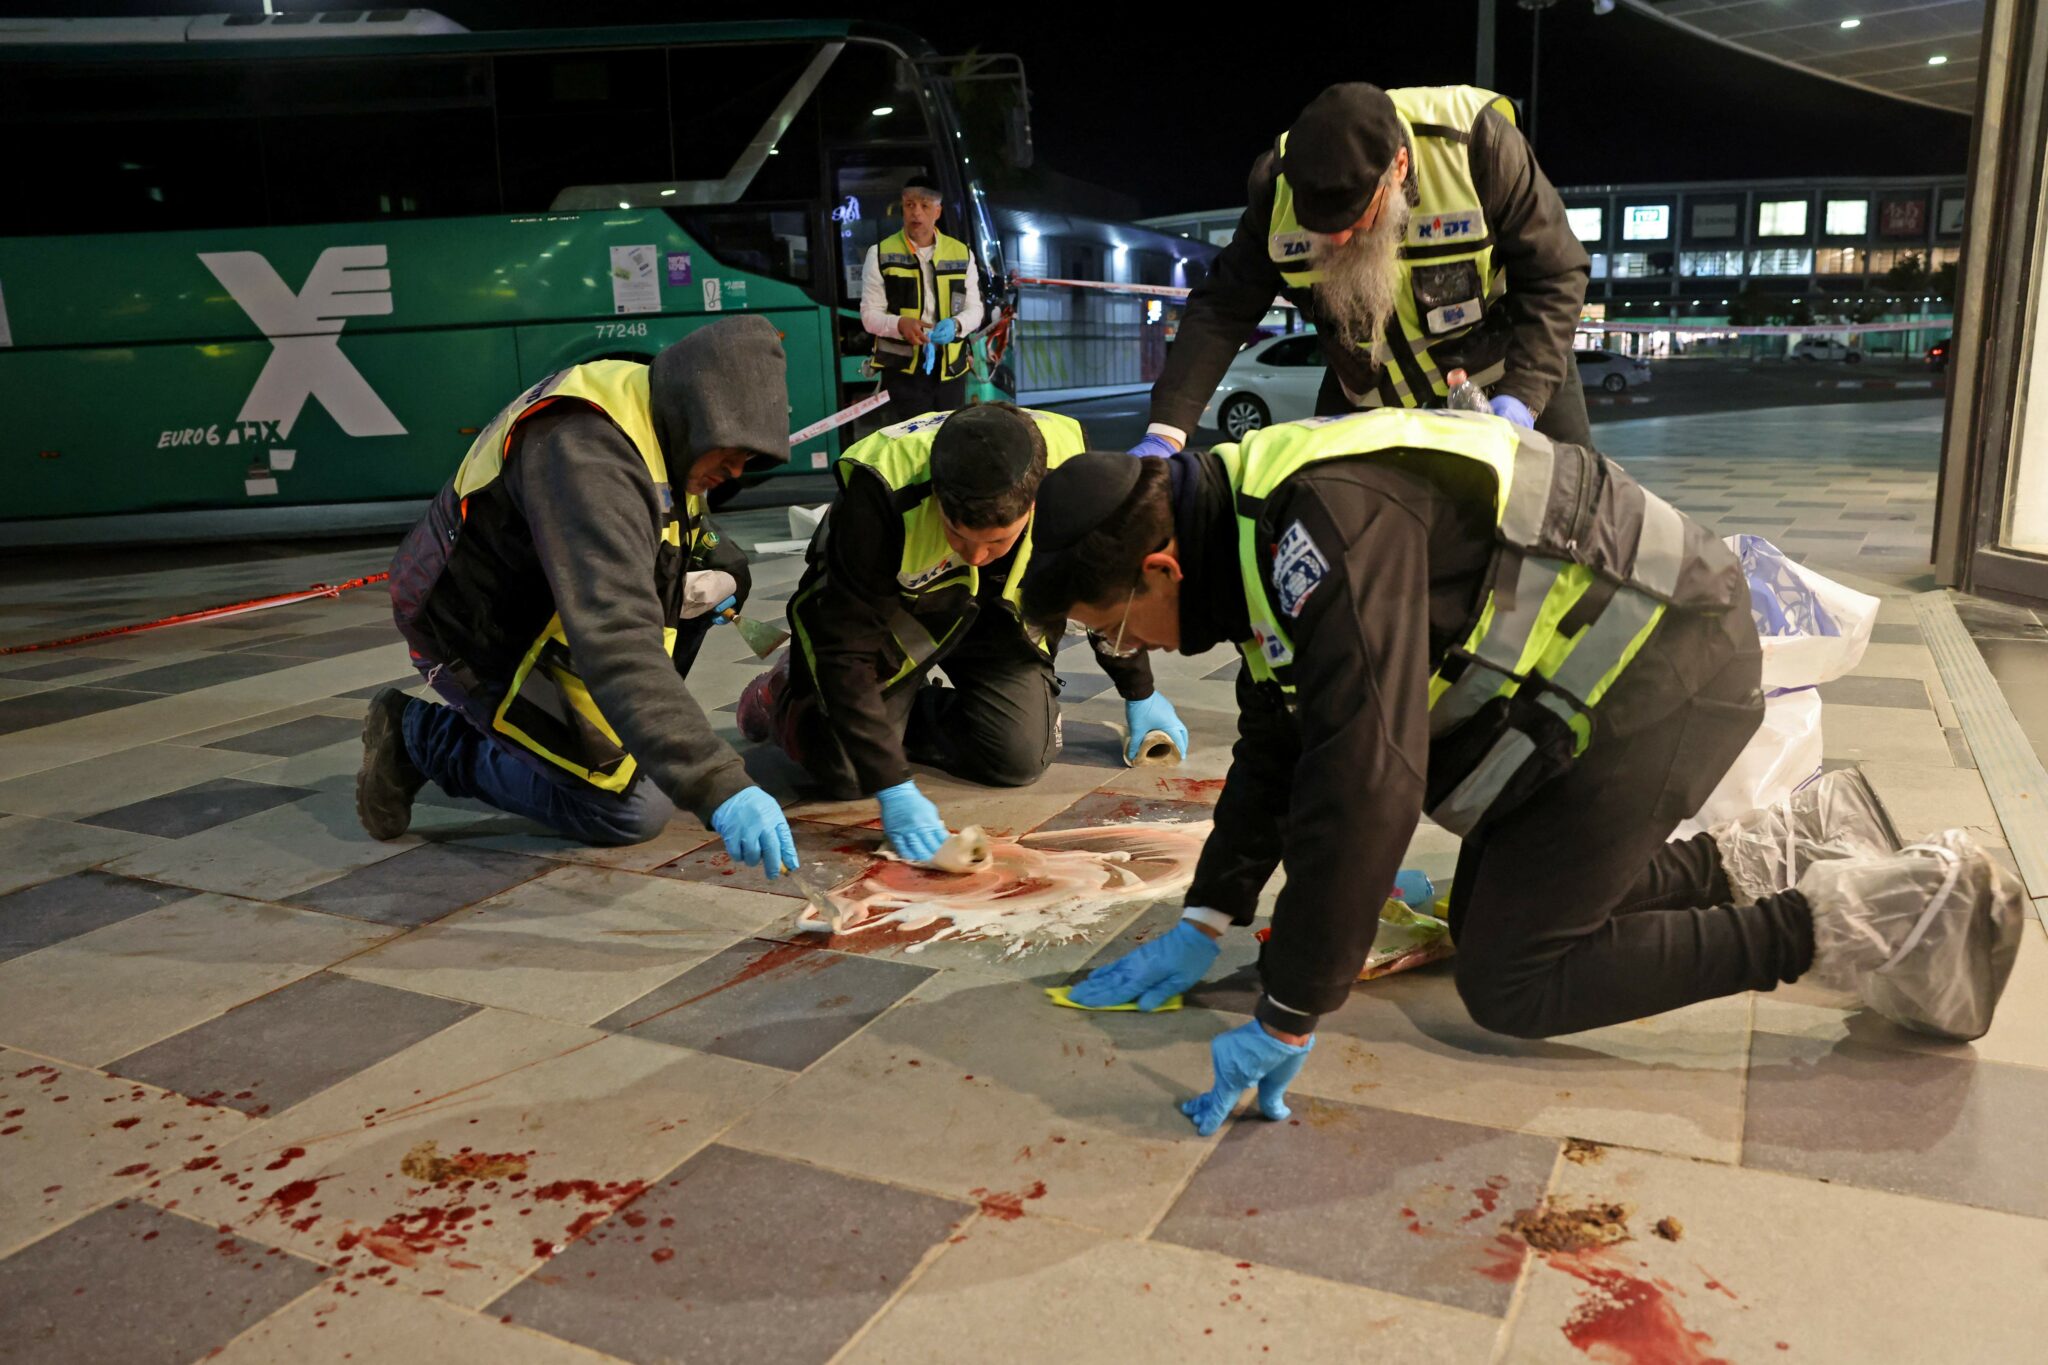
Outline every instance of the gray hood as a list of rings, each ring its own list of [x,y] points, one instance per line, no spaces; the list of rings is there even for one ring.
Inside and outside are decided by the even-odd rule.
[[[789,456],[790,415],[784,353],[775,327],[761,316],[738,316],[704,326],[663,349],[651,362],[650,399],[655,429],[665,455],[674,463],[686,463],[715,448],[740,448],[754,453],[749,469],[783,463]]]

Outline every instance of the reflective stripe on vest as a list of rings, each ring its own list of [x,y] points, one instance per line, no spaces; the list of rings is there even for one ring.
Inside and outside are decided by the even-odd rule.
[[[915,250],[901,231],[881,241],[876,250],[888,306],[899,316],[922,320],[925,305],[924,278]],[[964,243],[937,232],[931,262],[937,297],[934,321],[956,316],[965,308],[967,274],[973,267],[972,255]],[[945,345],[936,377],[949,380],[964,374],[970,365],[967,340],[963,339]],[[910,373],[919,371],[921,347],[890,338],[877,338],[877,351],[904,360],[896,367]]]
[[[1485,414],[1385,409],[1274,426],[1217,449],[1236,494],[1240,565],[1253,639],[1239,643],[1253,681],[1275,687],[1293,705],[1292,642],[1269,594],[1258,545],[1258,518],[1265,501],[1284,480],[1314,463],[1400,451],[1477,464],[1492,476],[1494,517],[1500,542],[1487,594],[1471,633],[1439,662],[1429,684],[1431,739],[1450,734],[1498,697],[1531,701],[1573,734],[1573,753],[1582,752],[1591,734],[1590,715],[1652,633],[1669,603],[1726,606],[1725,566],[1705,546],[1712,538],[1597,452],[1558,443]],[[1468,832],[1539,746],[1525,723],[1513,723],[1429,811],[1435,822],[1461,835]]]
[[[931,413],[880,430],[851,446],[833,467],[842,487],[848,483],[855,468],[866,468],[884,482],[903,521],[904,541],[897,579],[899,595],[887,615],[896,653],[893,670],[881,682],[885,691],[921,674],[960,636],[976,615],[979,569],[958,561],[945,537],[944,524],[931,484],[930,458],[933,441],[948,413]],[[1083,433],[1075,419],[1054,413],[1021,408],[1036,424],[1046,443],[1048,471],[1086,448]],[[1000,599],[1040,651],[1051,656],[1053,643],[1023,625],[1020,605],[1023,580],[1033,549],[1030,526],[1026,525]],[[803,618],[823,579],[791,601],[788,620],[815,678],[816,660]]]
[[[648,365],[632,361],[593,361],[544,378],[507,406],[480,432],[451,483],[466,512],[467,500],[500,478],[519,424],[553,403],[573,400],[597,409],[626,435],[647,467],[662,508],[661,540],[675,561],[664,607],[669,624],[663,629],[663,652],[673,654],[677,631],[675,627],[685,555],[710,540],[701,497],[684,494],[681,517],[651,414]],[[638,764],[600,711],[577,670],[558,612],[527,650],[492,716],[492,729],[546,761],[605,791],[622,792],[633,782]],[[648,566],[659,581],[660,566]]]
[[[1381,375],[1380,390],[1363,401],[1403,407],[1427,406],[1449,392],[1431,349],[1471,331],[1505,292],[1505,273],[1493,268],[1493,240],[1470,167],[1471,130],[1488,108],[1514,123],[1513,104],[1494,92],[1468,86],[1398,88],[1387,91],[1403,127],[1412,159],[1408,175],[1418,194],[1400,253],[1404,277],[1395,291],[1395,327],[1389,327],[1373,357]],[[1323,277],[1312,265],[1313,239],[1295,215],[1293,191],[1284,174],[1277,174],[1268,241],[1269,257],[1290,289],[1309,289]],[[1471,376],[1481,386],[1495,382],[1506,372],[1503,364]],[[1276,145],[1284,156],[1285,132]]]

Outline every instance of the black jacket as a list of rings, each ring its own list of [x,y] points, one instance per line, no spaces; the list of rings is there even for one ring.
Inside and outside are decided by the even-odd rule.
[[[1567,221],[1564,204],[1539,167],[1521,133],[1490,109],[1478,119],[1470,148],[1471,168],[1489,230],[1495,238],[1494,262],[1506,272],[1506,293],[1474,331],[1431,351],[1442,370],[1460,366],[1477,373],[1504,359],[1507,372],[1492,391],[1520,398],[1534,415],[1542,413],[1572,363],[1572,339],[1586,291],[1590,261]],[[1193,288],[1163,371],[1153,390],[1151,420],[1191,434],[1230,363],[1279,294],[1295,303],[1311,325],[1318,321],[1312,290],[1288,288],[1266,252],[1278,165],[1270,150],[1253,164],[1247,187],[1249,203],[1234,237],[1213,262],[1209,276]],[[1325,341],[1325,360],[1354,394],[1375,389],[1378,376],[1361,351]],[[1408,192],[1412,204],[1419,194],[1412,148]]]
[[[832,504],[823,556],[810,564],[791,602],[815,658],[815,673],[799,651],[792,654],[792,685],[814,688],[863,790],[874,793],[911,777],[903,747],[903,735],[890,723],[882,685],[895,650],[885,615],[896,600],[904,542],[903,517],[894,507],[888,485],[872,471],[857,465]],[[1123,697],[1140,700],[1153,692],[1149,662],[1141,655],[1127,661],[1096,655]],[[978,571],[980,616],[1008,610],[999,600],[1017,559],[1014,547],[1010,554]]]
[[[1261,890],[1284,858],[1287,874],[1261,960],[1260,1018],[1286,1031],[1306,1031],[1348,995],[1374,939],[1378,917],[1420,816],[1432,755],[1428,723],[1428,680],[1448,646],[1469,634],[1489,579],[1496,541],[1484,489],[1452,487],[1444,471],[1425,473],[1394,458],[1321,462],[1285,480],[1263,506],[1257,535],[1271,597],[1271,549],[1298,520],[1330,565],[1291,618],[1297,709],[1239,676],[1240,722],[1231,768],[1186,903],[1222,910],[1250,924]],[[1213,455],[1178,456],[1192,474],[1176,502],[1176,529],[1186,574],[1180,603],[1184,653],[1250,637],[1229,484]],[[1595,736],[1628,734],[1667,715],[1712,678],[1737,648],[1722,617],[1669,615],[1595,714]]]

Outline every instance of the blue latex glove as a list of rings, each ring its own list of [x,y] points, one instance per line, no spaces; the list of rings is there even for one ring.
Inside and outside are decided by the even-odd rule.
[[[928,342],[921,347],[922,367],[923,372],[928,375],[934,373],[937,359],[937,347]]]
[[[1156,433],[1149,433],[1127,452],[1133,456],[1146,457],[1166,457],[1176,453],[1176,448],[1168,438]]]
[[[877,792],[885,834],[899,856],[911,862],[921,863],[931,858],[947,840],[949,832],[936,807],[917,788],[913,779]]]
[[[1510,395],[1502,394],[1490,398],[1489,406],[1492,413],[1503,418],[1520,427],[1533,429],[1533,416],[1522,401]]]
[[[1126,750],[1126,763],[1136,763],[1143,737],[1153,729],[1169,734],[1184,759],[1190,754],[1189,732],[1169,700],[1156,691],[1150,696],[1140,700],[1125,702],[1128,732]]]
[[[729,595],[712,609],[712,615],[715,623],[730,622],[737,613],[738,600],[736,595]]]
[[[711,823],[735,862],[760,866],[771,880],[779,877],[783,869],[800,866],[792,835],[779,804],[758,786],[749,786],[734,794],[714,810]]]
[[[1393,889],[1396,898],[1412,909],[1428,910],[1436,899],[1438,893],[1432,879],[1418,869],[1403,869],[1396,874]]]
[[[1182,1103],[1181,1111],[1192,1120],[1200,1136],[1211,1136],[1232,1113],[1243,1090],[1256,1085],[1258,1108],[1263,1117],[1276,1122],[1290,1117],[1291,1111],[1284,1101],[1285,1090],[1301,1069],[1316,1040],[1312,1037],[1302,1046],[1286,1044],[1270,1034],[1255,1020],[1216,1036],[1211,1044],[1216,1083],[1210,1091]]]
[[[1068,993],[1071,1001],[1089,1008],[1101,1008],[1136,1001],[1141,1010],[1151,1012],[1198,982],[1220,953],[1219,943],[1190,921],[1182,920],[1168,933],[1095,970]]]
[[[947,345],[959,340],[959,326],[956,317],[947,317],[930,328],[928,334],[928,341],[940,345]]]

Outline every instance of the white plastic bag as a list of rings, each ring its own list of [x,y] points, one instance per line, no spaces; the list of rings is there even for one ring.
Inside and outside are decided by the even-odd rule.
[[[1752,613],[1762,648],[1762,686],[1767,700],[1762,725],[1697,813],[1673,835],[1682,838],[1784,799],[1820,775],[1822,766],[1822,705],[1816,686],[1844,675],[1859,662],[1869,642],[1880,602],[1796,563],[1762,537],[1739,535],[1725,541],[1740,556],[1750,588]]]

